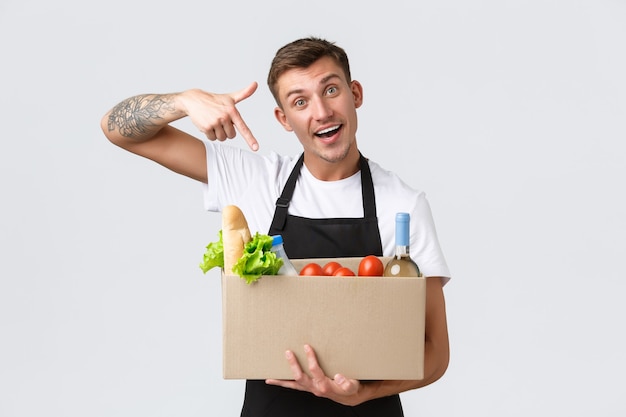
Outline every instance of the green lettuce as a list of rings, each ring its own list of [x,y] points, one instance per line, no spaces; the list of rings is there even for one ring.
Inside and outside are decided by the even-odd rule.
[[[271,251],[272,245],[272,237],[257,232],[250,241],[244,247],[243,255],[233,267],[233,272],[243,278],[249,284],[255,282],[263,275],[276,275],[283,264],[283,260],[279,258]],[[219,234],[219,240],[208,244],[202,261],[199,266],[204,273],[215,267],[224,268],[224,258],[222,232],[220,229]]]
[[[263,275],[276,275],[283,264],[283,259],[276,257],[275,253],[271,251],[272,245],[272,237],[267,235],[260,234],[257,232],[254,236],[251,241],[246,244],[242,256],[233,267],[233,272],[237,274],[244,279],[249,284],[256,281]]]
[[[205,274],[211,269],[215,267],[224,268],[224,256],[222,234],[222,230],[220,230],[218,235],[220,239],[216,242],[211,242],[206,246],[206,250],[203,256],[203,259],[199,266]]]

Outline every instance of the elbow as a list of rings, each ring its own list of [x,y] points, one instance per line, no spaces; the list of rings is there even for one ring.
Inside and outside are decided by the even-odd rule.
[[[109,126],[110,112],[108,112],[101,118],[100,122],[100,126],[103,132],[108,139],[108,134],[110,130],[111,130]]]
[[[119,132],[112,123],[111,118],[111,112],[107,112],[102,118],[100,122],[100,127],[105,137],[113,144],[122,147],[122,137]]]
[[[113,137],[112,133],[114,129],[110,126],[110,112],[107,112],[102,118],[100,122],[100,127],[103,133],[108,140],[114,143]]]

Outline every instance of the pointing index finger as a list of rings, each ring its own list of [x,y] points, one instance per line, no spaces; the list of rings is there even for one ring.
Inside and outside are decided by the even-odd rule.
[[[233,119],[233,123],[237,129],[244,138],[251,150],[256,151],[259,149],[259,144],[252,132],[238,112],[237,114]]]
[[[237,112],[233,119],[233,123],[237,129],[239,131],[246,141],[251,150],[256,151],[260,148],[258,142],[245,122],[239,113]],[[253,82],[245,88],[236,92],[229,94],[236,104],[250,97],[256,90],[258,86],[257,82]]]

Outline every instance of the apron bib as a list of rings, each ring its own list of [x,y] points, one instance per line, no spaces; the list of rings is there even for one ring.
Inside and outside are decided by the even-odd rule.
[[[303,154],[299,159],[290,175],[280,197],[277,201],[273,221],[268,234],[273,235],[279,234],[283,236],[285,251],[290,259],[312,258],[360,257],[372,254],[382,256],[382,245],[378,226],[373,183],[367,161],[361,154],[359,162],[361,173],[364,218],[354,218],[309,219],[288,214],[288,209],[303,162]],[[366,402],[355,407],[345,406],[309,393],[265,384],[264,380],[248,380],[241,417],[401,417],[403,414],[399,394]]]

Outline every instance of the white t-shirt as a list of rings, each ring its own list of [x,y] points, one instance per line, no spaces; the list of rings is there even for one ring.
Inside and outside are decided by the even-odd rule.
[[[283,156],[275,153],[265,156],[241,149],[206,140],[208,183],[204,188],[204,201],[206,210],[220,212],[225,205],[236,205],[242,210],[252,233],[268,233],[273,217],[276,202],[299,156]],[[375,192],[377,215],[384,256],[393,256],[395,249],[395,216],[397,212],[410,212],[411,239],[410,244],[411,255],[425,276],[440,276],[449,278],[450,274],[438,240],[429,204],[423,192],[411,188],[395,174],[383,169],[376,163],[369,160]],[[289,214],[309,218],[354,218],[363,217],[363,209],[360,172],[340,181],[321,181],[314,177],[303,164],[289,208]]]

